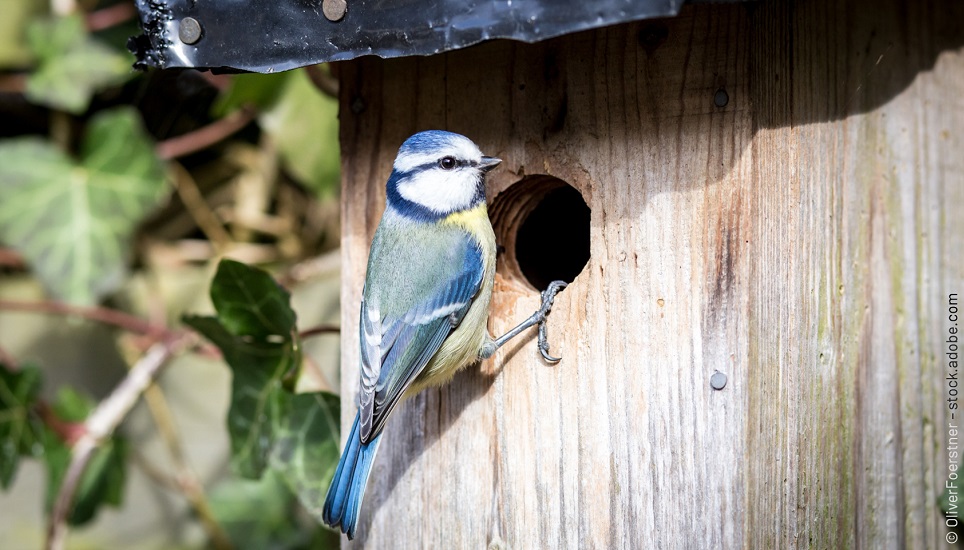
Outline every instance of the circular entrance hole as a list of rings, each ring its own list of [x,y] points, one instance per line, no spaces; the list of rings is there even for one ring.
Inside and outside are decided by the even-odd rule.
[[[524,178],[494,198],[491,208],[491,217],[498,242],[504,247],[497,271],[511,279],[524,281],[541,292],[553,280],[573,281],[586,265],[590,257],[590,210],[579,191],[561,179],[544,175],[533,175]]]

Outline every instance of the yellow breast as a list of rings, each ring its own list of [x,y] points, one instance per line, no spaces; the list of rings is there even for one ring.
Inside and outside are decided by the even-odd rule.
[[[413,384],[407,393],[413,395],[426,387],[447,383],[458,370],[477,361],[482,347],[490,337],[487,330],[487,322],[495,271],[496,251],[496,240],[484,203],[473,209],[454,213],[442,220],[442,224],[455,225],[465,230],[476,239],[482,252],[483,270],[483,278],[481,287],[462,322],[442,344],[439,350]]]

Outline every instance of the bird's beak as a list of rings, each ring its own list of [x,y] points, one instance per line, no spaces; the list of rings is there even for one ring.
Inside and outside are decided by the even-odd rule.
[[[501,159],[487,156],[483,156],[479,165],[480,169],[484,172],[488,172],[494,168],[502,162]]]

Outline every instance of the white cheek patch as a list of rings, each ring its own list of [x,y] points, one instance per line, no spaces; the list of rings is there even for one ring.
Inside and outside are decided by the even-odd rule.
[[[476,195],[479,182],[476,170],[468,168],[451,171],[445,171],[441,169],[431,169],[414,175],[399,183],[398,190],[403,198],[441,214],[464,209],[470,207]]]

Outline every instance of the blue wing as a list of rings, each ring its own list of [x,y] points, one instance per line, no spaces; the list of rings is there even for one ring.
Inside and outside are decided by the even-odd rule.
[[[421,295],[399,314],[385,314],[373,303],[364,300],[361,309],[362,391],[359,397],[360,405],[350,434],[327,494],[323,510],[323,520],[330,526],[341,529],[350,539],[354,537],[367,484],[385,422],[403,394],[437,351],[444,340],[463,318],[481,285],[483,274],[481,254],[476,246],[463,247],[461,266],[456,262],[453,270],[449,261],[442,266],[431,264],[439,271],[430,292]],[[380,279],[388,284],[383,288],[369,288],[366,283],[366,295],[377,300],[390,300],[397,304],[416,288],[425,288],[426,284],[390,284],[398,281],[392,278]],[[406,296],[393,296],[394,292],[406,293]],[[457,247],[449,252],[460,253]],[[404,258],[418,263],[418,259]]]
[[[359,397],[359,433],[361,442],[366,443],[380,434],[388,417],[406,390],[418,376],[438,350],[444,340],[461,321],[481,287],[484,268],[480,249],[468,235],[460,232],[456,239],[446,239],[444,253],[435,254],[431,242],[427,249],[400,256],[396,249],[393,260],[405,263],[402,270],[383,270],[392,274],[373,278],[371,263],[361,313],[360,326],[361,338],[361,385]],[[393,309],[387,306],[401,303],[408,304],[404,310]],[[409,284],[411,278],[419,279],[418,284]],[[368,288],[377,282],[380,288]],[[403,283],[399,277],[407,277]]]

